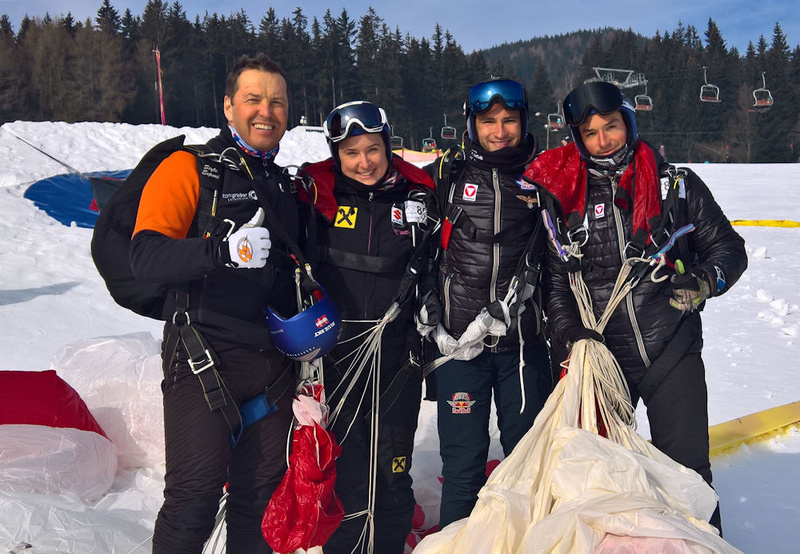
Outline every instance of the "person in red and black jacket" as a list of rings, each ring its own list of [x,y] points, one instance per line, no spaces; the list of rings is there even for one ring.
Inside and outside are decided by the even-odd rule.
[[[690,170],[667,165],[656,151],[638,137],[634,107],[614,84],[590,81],[574,89],[564,100],[564,114],[575,142],[542,153],[526,172],[524,177],[543,186],[557,197],[571,238],[581,243],[580,269],[597,317],[606,308],[623,264],[675,242],[665,254],[675,269],[670,279],[652,280],[649,270],[613,312],[602,334],[583,326],[569,281],[574,270],[551,247],[545,267],[546,310],[553,340],[568,347],[579,339],[602,340],[619,363],[629,387],[634,408],[641,397],[646,406],[653,444],[674,460],[698,472],[709,485],[712,481],[709,453],[707,391],[701,351],[703,342],[700,313],[707,299],[726,293],[748,267],[744,241],[736,232],[704,182]],[[718,509],[710,522],[721,529]]]
[[[337,462],[336,492],[345,507],[345,520],[324,546],[325,553],[367,552],[367,541],[374,540],[374,552],[402,554],[411,525],[415,504],[409,473],[422,389],[421,338],[416,330],[414,315],[417,284],[423,286],[431,264],[427,248],[434,225],[432,180],[427,173],[391,153],[390,128],[384,111],[370,102],[356,101],[337,106],[326,119],[324,130],[333,157],[302,168],[314,181],[308,195],[313,199],[316,215],[316,260],[313,273],[336,304],[343,322],[338,345],[324,361],[325,387],[333,417],[331,428],[343,451]],[[364,346],[366,335],[396,302],[398,313],[382,332],[379,359],[368,363],[362,375],[355,375],[350,366],[356,351]],[[366,532],[371,489],[370,460],[376,460],[376,479],[374,487],[374,539]],[[410,278],[409,263],[422,275],[421,282]],[[377,407],[371,390],[377,384],[380,393]]]

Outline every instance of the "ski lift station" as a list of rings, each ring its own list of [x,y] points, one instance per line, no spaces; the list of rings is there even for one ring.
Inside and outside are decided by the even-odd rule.
[[[595,74],[600,79],[606,82],[612,83],[621,89],[626,89],[641,86],[645,87],[644,93],[634,96],[634,106],[636,111],[651,111],[653,108],[652,98],[647,95],[647,80],[643,73],[637,73],[633,70],[627,69],[618,69],[612,68],[594,67]]]

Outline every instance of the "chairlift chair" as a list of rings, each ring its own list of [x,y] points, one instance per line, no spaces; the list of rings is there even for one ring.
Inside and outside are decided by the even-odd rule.
[[[393,126],[391,126],[390,146],[392,150],[403,150],[403,138],[394,134]]]
[[[651,111],[653,108],[652,99],[647,94],[647,88],[645,84],[645,90],[644,94],[639,94],[634,97],[634,107],[636,111]]]
[[[720,102],[719,93],[719,87],[708,83],[706,74],[708,69],[704,66],[704,80],[705,84],[701,86],[700,93],[699,97],[701,101],[705,102],[709,102],[716,103]]]
[[[753,107],[753,111],[758,111],[760,112],[768,110],[773,104],[774,100],[770,92],[766,87],[765,80],[765,72],[762,72],[762,88],[758,88],[753,91],[754,102]]]
[[[441,129],[440,137],[444,140],[454,140],[457,136],[457,132],[455,127],[447,125],[447,121],[446,114],[444,114],[444,125]]]
[[[436,150],[437,148],[436,142],[432,135],[432,126],[429,130],[429,137],[423,138],[422,143],[422,152],[431,152]]]
[[[560,130],[564,127],[564,119],[561,113],[552,113],[548,115],[548,130],[552,132]]]

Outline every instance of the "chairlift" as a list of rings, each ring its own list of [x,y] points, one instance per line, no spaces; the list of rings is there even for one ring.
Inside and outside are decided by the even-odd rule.
[[[634,98],[634,105],[635,111],[651,111],[653,108],[652,99],[647,94],[647,87],[645,84],[645,90],[644,94],[636,95]]]
[[[429,137],[423,138],[422,143],[422,152],[434,152],[437,148],[436,142],[432,135],[432,126],[429,130]]]
[[[390,137],[390,144],[392,150],[403,150],[403,138],[394,134],[393,126],[391,126],[391,131],[392,133]]]
[[[548,115],[548,130],[552,132],[560,130],[564,127],[564,119],[561,113],[552,113]]]
[[[704,80],[705,84],[701,86],[700,93],[699,97],[701,101],[706,102],[711,102],[716,103],[720,102],[719,93],[719,87],[708,83],[707,78],[707,68],[703,66],[704,74]]]
[[[753,91],[754,102],[753,107],[753,111],[761,112],[766,111],[773,105],[773,98],[770,92],[766,87],[765,80],[765,72],[762,72],[762,88],[758,88]]]
[[[444,125],[441,129],[440,137],[444,140],[452,140],[456,139],[457,133],[456,128],[451,126],[447,126],[447,119],[446,114],[443,114],[444,118]]]

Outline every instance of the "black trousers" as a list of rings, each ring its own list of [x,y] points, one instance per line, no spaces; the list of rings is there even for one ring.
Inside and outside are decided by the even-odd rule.
[[[712,476],[710,461],[708,425],[708,399],[704,365],[700,353],[691,353],[682,357],[661,382],[646,403],[647,413],[653,445],[675,461],[697,472],[711,486]],[[719,507],[711,520],[712,525],[721,530]],[[631,385],[631,393],[634,406],[638,403],[639,394],[634,385]]]
[[[476,504],[479,491],[486,481],[486,466],[490,444],[489,424],[492,400],[495,404],[501,445],[505,456],[509,455],[516,445],[532,426],[552,389],[550,362],[546,346],[543,342],[536,344],[527,344],[524,348],[525,367],[523,371],[524,381],[520,383],[519,368],[519,353],[515,351],[496,353],[485,351],[471,361],[451,360],[435,370],[437,397],[438,431],[444,479],[440,512],[440,528],[469,515]],[[525,407],[522,411],[522,385],[525,389]]]
[[[172,367],[165,368],[164,403],[166,466],[164,501],[156,521],[153,542],[153,554],[199,554],[212,531],[221,496],[226,483],[229,494],[226,507],[227,554],[258,554],[272,552],[261,534],[261,522],[266,505],[286,471],[285,455],[292,418],[292,390],[278,401],[278,411],[245,428],[236,446],[232,446],[231,431],[219,411],[211,412],[205,400],[199,378],[190,371],[184,351],[179,349]],[[239,404],[262,393],[267,386],[272,384],[292,362],[275,350],[262,352],[237,347],[227,348],[215,346],[220,362],[219,372],[234,398]]]
[[[367,535],[362,536],[367,520],[366,514],[356,515],[368,509],[370,481],[370,450],[372,442],[376,439],[377,469],[375,489],[374,530],[374,552],[382,554],[403,554],[405,547],[405,541],[411,529],[415,505],[411,476],[412,454],[422,392],[421,368],[417,367],[402,369],[403,364],[408,358],[407,342],[404,337],[385,337],[382,343],[382,366],[380,371],[381,406],[375,436],[372,427],[372,379],[364,374],[344,401],[341,411],[331,429],[342,447],[342,452],[336,463],[337,471],[335,490],[345,509],[345,519],[323,548],[326,554],[345,554],[366,552]],[[325,373],[325,385],[331,410],[342,402],[342,392],[350,380],[343,375],[347,367],[331,366]]]

